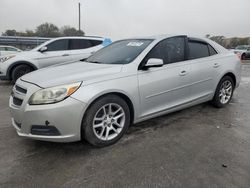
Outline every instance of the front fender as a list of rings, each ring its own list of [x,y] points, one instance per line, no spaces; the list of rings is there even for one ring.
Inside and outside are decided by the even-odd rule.
[[[37,71],[38,67],[31,63],[27,61],[18,61],[11,63],[7,70],[6,76],[7,74],[8,79],[11,79],[11,75],[12,69],[18,65],[24,64],[27,65],[31,66],[35,71],[36,69]]]
[[[134,117],[135,121],[138,116],[139,112],[139,108],[140,100],[138,89],[137,78],[136,76],[130,76],[132,77],[121,78],[113,80],[86,85],[82,84],[82,87],[77,90],[71,97],[72,97],[86,104],[86,109],[98,98],[107,94],[116,93],[124,95],[130,100],[133,105],[134,111]]]

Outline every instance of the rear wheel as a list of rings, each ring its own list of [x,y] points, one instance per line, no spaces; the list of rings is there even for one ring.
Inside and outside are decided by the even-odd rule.
[[[82,130],[82,134],[86,140],[90,143],[95,146],[102,147],[107,146],[113,144],[119,140],[124,134],[127,130],[129,126],[130,122],[130,113],[129,108],[126,102],[121,98],[115,95],[109,95],[99,99],[93,103],[87,111],[85,117],[83,121]]]
[[[246,60],[246,54],[244,54],[246,53],[242,54],[241,58],[242,60]]]
[[[213,99],[212,102],[215,107],[221,108],[228,104],[231,100],[233,95],[234,88],[235,86],[233,80],[230,76],[224,76],[220,81],[218,85]]]
[[[34,68],[29,67],[31,66],[25,65],[19,65],[15,67],[14,68],[12,71],[11,77],[13,82],[16,82],[17,79],[26,74],[34,70],[32,69]]]

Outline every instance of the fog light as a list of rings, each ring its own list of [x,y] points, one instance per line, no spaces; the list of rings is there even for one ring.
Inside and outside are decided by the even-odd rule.
[[[52,126],[47,126],[33,125],[31,128],[31,134],[36,135],[51,136],[59,136],[60,134],[60,133],[56,127]]]

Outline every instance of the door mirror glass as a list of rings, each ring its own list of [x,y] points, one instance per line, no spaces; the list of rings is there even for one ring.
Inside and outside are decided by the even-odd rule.
[[[150,58],[147,62],[144,67],[147,69],[153,67],[160,67],[164,65],[164,63],[162,59],[154,58]]]
[[[44,46],[42,47],[38,50],[42,53],[46,51],[47,51],[48,47],[47,49],[47,46]]]

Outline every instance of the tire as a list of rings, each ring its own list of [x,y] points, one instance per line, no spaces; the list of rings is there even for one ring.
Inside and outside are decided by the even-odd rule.
[[[216,91],[213,99],[212,102],[213,105],[218,108],[222,108],[226,106],[231,101],[233,94],[235,86],[233,79],[229,76],[224,76],[220,81],[216,89]],[[231,90],[230,88],[231,86]]]
[[[246,60],[246,54],[244,52],[241,57],[242,60]]]
[[[31,66],[25,65],[19,65],[13,68],[15,69],[12,70],[11,77],[13,82],[16,82],[17,79],[26,74],[33,71],[33,68],[29,67]]]
[[[108,95],[99,99],[92,104],[86,112],[82,124],[82,137],[84,137],[86,141],[93,145],[97,147],[103,147],[111,145],[118,141],[126,132],[130,124],[130,112],[128,104],[124,100],[118,96],[114,95]],[[111,108],[111,113],[109,112]]]

